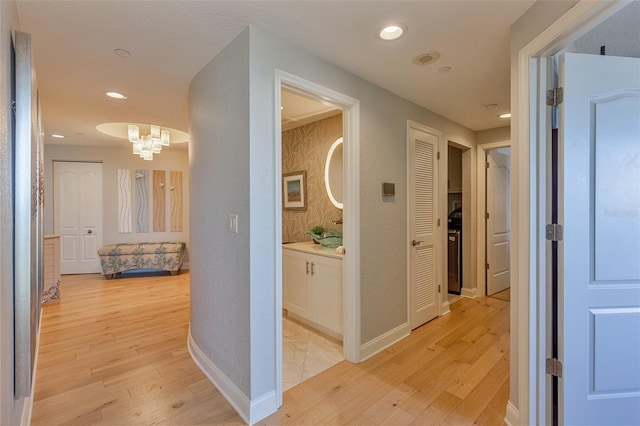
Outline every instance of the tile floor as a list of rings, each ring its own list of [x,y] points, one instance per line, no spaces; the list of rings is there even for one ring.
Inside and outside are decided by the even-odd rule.
[[[283,316],[283,390],[287,390],[344,360],[342,343],[318,332],[296,321]]]

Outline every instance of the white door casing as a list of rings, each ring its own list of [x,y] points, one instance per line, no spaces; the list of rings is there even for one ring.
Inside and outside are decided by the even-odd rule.
[[[409,313],[410,327],[414,329],[436,317],[439,311],[438,283],[440,283],[440,258],[441,248],[438,218],[439,205],[438,200],[438,161],[437,157],[440,143],[440,132],[425,128],[420,129],[409,127],[408,131],[409,195]]]
[[[564,100],[559,107],[559,223],[564,226],[564,238],[559,244],[559,356],[563,364],[563,377],[559,380],[560,424],[640,424],[640,291],[640,59],[566,53],[561,60],[560,83],[564,90]]]
[[[102,170],[102,163],[65,162],[58,161],[54,162],[54,232],[60,236],[61,248],[61,274],[96,273],[101,272],[100,261],[96,251],[102,246],[103,233]]]
[[[487,215],[486,224],[486,249],[488,266],[486,274],[487,295],[495,294],[510,287],[510,239],[511,231],[510,208],[510,155],[506,148],[487,151],[486,156],[487,163],[486,174],[486,211]]]

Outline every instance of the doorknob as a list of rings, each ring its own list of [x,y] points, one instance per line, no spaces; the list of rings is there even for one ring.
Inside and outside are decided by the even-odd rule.
[[[413,239],[412,244],[414,247],[421,244],[424,241],[418,241],[414,240]]]
[[[92,230],[88,230],[87,232],[88,234],[92,234]]]

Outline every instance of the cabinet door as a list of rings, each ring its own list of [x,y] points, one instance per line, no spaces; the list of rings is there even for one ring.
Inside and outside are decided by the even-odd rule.
[[[283,250],[283,307],[292,313],[309,318],[308,299],[308,281],[310,276],[307,272],[310,268],[309,255],[290,250]]]
[[[311,293],[310,297],[312,321],[341,335],[343,334],[343,309],[342,260],[319,256],[312,256],[311,259],[313,264],[311,284]]]

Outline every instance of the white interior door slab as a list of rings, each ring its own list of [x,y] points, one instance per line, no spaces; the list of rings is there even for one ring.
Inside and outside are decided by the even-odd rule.
[[[438,294],[437,289],[440,275],[439,271],[441,247],[437,223],[438,201],[438,176],[437,155],[439,148],[439,134],[410,128],[409,133],[409,208],[410,244],[409,269],[410,326],[414,329],[436,317],[438,313]]]
[[[486,242],[487,256],[487,295],[492,295],[510,287],[510,203],[510,148],[502,148],[487,151],[486,188],[487,210]]]
[[[560,424],[603,425],[640,424],[640,59],[566,53],[562,59],[560,67],[560,84],[564,90],[564,100],[559,107],[559,220],[564,228],[564,238],[559,244],[559,357],[563,364],[563,375],[559,382]]]
[[[54,163],[54,225],[55,233],[60,235],[61,247],[61,274],[97,273],[102,272],[97,251],[102,245],[103,232],[102,169],[102,163],[64,162],[59,161]]]

